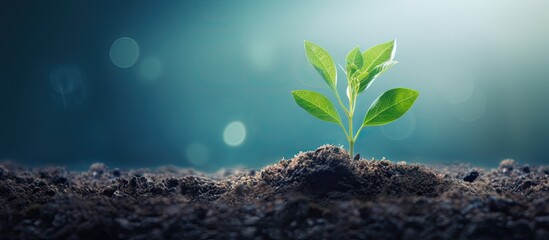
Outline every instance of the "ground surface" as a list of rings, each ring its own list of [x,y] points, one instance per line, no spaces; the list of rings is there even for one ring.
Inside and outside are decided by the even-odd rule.
[[[87,172],[68,172],[61,168],[27,170],[0,163],[0,239],[549,239],[549,166],[521,166],[510,160],[503,160],[499,167],[490,171],[463,166],[440,167],[432,169],[425,166],[379,160],[350,160],[347,152],[337,147],[323,146],[315,151],[302,153],[291,159],[257,170],[224,171],[211,176],[190,170],[170,167],[156,169],[128,170],[110,169],[101,164],[93,164]]]

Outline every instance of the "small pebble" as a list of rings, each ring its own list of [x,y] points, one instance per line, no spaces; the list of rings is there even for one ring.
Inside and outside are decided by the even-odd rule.
[[[45,193],[49,196],[53,196],[57,193],[52,189],[48,189]]]
[[[110,186],[110,187],[105,188],[102,192],[103,195],[110,197],[113,195],[116,190],[115,187]]]
[[[360,160],[360,156],[361,158],[360,154],[356,154],[354,157],[354,160]]]
[[[121,175],[120,169],[116,168],[115,168],[112,173],[113,176],[116,177],[120,177]]]
[[[137,179],[138,178],[134,177],[129,181],[129,187],[132,188],[136,188],[137,186]]]
[[[513,159],[504,159],[506,160],[502,160],[499,165],[499,169],[500,169],[504,172],[509,172],[513,170],[516,163]]]
[[[243,185],[237,185],[235,189],[235,193],[241,196],[245,195],[247,193],[248,189],[248,187],[242,184]]]
[[[105,172],[106,168],[105,164],[101,163],[95,163],[90,166],[89,171],[92,173],[93,177],[97,178],[101,177],[101,175]]]
[[[68,183],[68,179],[66,177],[60,176],[54,176],[52,182],[57,185],[59,184],[63,185],[61,184],[66,184]]]
[[[478,171],[474,170],[470,172],[463,178],[464,181],[471,182],[475,181],[479,175]]]
[[[168,178],[170,179],[167,179],[165,183],[166,187],[170,188],[174,188],[178,186],[179,185],[179,181],[177,179],[173,178]]]
[[[537,184],[530,180],[526,180],[526,181],[522,183],[519,187],[520,189],[524,191],[525,190],[526,190],[531,187],[537,185]]]

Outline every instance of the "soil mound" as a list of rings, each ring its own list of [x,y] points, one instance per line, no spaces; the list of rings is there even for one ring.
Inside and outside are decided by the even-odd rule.
[[[289,160],[283,160],[276,164],[263,168],[257,179],[267,183],[271,186],[276,188],[278,192],[296,192],[312,194],[318,197],[328,196],[351,197],[361,199],[374,199],[380,197],[421,196],[436,197],[449,187],[449,183],[430,169],[420,165],[396,164],[386,160],[377,161],[351,160],[347,151],[331,145],[325,145],[312,152],[302,153]]]

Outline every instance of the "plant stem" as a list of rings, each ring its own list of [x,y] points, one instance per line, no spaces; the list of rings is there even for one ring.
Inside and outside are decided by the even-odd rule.
[[[353,159],[354,155],[354,144],[356,140],[356,137],[354,137],[353,126],[353,121],[354,109],[356,102],[356,97],[357,96],[351,97],[355,99],[349,99],[349,109],[346,108],[341,99],[337,90],[338,89],[333,89],[339,104],[344,111],[348,119],[348,126],[349,132],[342,123],[338,123],[343,130],[349,144],[349,153],[350,159]],[[358,133],[357,131],[357,136],[358,138],[358,134],[362,128],[362,126],[359,131]]]
[[[354,141],[352,140],[350,140],[350,159],[352,160],[354,157],[353,153],[354,149]]]
[[[351,94],[351,96],[349,100],[349,113],[348,117],[349,121],[349,151],[350,159],[352,160],[354,157],[354,146],[356,139],[352,136],[354,135],[353,128],[353,120],[355,107],[356,101],[356,94]]]
[[[350,159],[353,159],[354,146],[353,129],[353,112],[351,112],[349,116],[349,139],[348,137],[349,145],[349,149]]]
[[[354,135],[353,141],[356,141],[360,133],[364,126],[361,126],[358,131],[357,130],[355,137]]]

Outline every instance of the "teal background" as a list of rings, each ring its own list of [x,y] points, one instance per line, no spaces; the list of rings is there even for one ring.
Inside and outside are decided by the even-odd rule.
[[[357,45],[363,49],[397,38],[396,59],[399,63],[375,82],[358,100],[356,122],[361,121],[367,108],[376,97],[390,88],[405,87],[419,90],[421,94],[412,111],[390,125],[365,129],[356,145],[356,151],[366,158],[386,158],[396,161],[431,163],[471,162],[475,165],[492,167],[505,158],[513,158],[522,163],[547,164],[549,155],[547,100],[549,47],[548,1],[473,1],[288,1],[74,1],[14,1],[2,3],[0,18],[2,37],[0,41],[0,159],[31,166],[62,165],[72,168],[84,168],[98,160],[114,167],[151,167],[169,164],[213,171],[223,167],[260,167],[328,143],[345,145],[345,138],[337,125],[317,120],[298,107],[290,95],[290,90],[307,89],[324,93],[333,99],[322,79],[307,63],[303,47],[303,40],[309,40],[325,48],[337,62],[343,64],[347,52]],[[139,50],[135,65],[128,68],[118,68],[109,55],[113,41],[123,37],[133,38]],[[246,137],[239,146],[228,146],[223,137],[225,126],[238,120],[246,127]],[[345,78],[342,71],[338,69],[340,93],[344,97]],[[131,46],[115,56],[123,58],[134,56]]]

